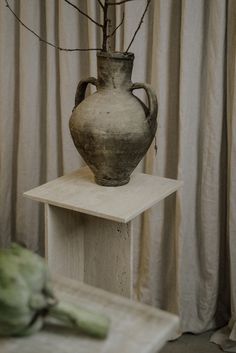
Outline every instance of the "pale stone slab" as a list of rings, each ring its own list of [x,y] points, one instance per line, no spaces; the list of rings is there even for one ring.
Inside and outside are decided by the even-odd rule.
[[[164,178],[141,173],[134,173],[131,177],[130,182],[126,185],[118,187],[108,187],[100,186],[95,183],[93,175],[87,166],[73,173],[63,176],[24,193],[25,196],[34,200],[69,209],[79,212],[119,222],[126,223],[171,194],[180,188],[182,184],[181,181]]]
[[[59,298],[82,305],[86,308],[102,312],[110,318],[111,322],[111,327],[107,340],[102,340],[92,339],[82,335],[78,335],[61,327],[54,327],[49,325],[41,332],[26,338],[18,338],[0,339],[0,352],[6,353],[66,353],[155,353],[160,350],[165,343],[177,329],[179,320],[176,316],[154,308],[127,299],[89,286],[82,283],[63,278],[59,278],[54,281],[56,292]]]

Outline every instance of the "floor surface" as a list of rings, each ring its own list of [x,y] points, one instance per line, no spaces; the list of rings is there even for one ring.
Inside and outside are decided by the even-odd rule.
[[[177,340],[167,343],[164,348],[159,352],[161,353],[221,353],[223,352],[218,345],[217,345],[213,343],[209,342],[212,332],[208,332],[200,335],[186,334],[185,334],[180,338]]]

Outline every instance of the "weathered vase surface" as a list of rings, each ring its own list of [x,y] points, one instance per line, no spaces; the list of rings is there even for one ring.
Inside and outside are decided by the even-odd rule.
[[[149,85],[141,83],[132,83],[131,78],[134,56],[132,53],[97,53],[98,79],[91,77],[85,80],[80,81],[77,89],[74,109],[69,124],[72,137],[76,148],[95,175],[95,182],[104,186],[119,186],[128,183],[132,172],[141,160],[147,151],[155,135],[157,125],[156,121],[157,115],[157,100],[155,94]],[[146,107],[143,102],[132,93],[134,89],[138,89],[143,88],[146,92],[148,97],[149,107]],[[85,91],[88,83],[94,84],[98,90],[95,93],[85,98]]]

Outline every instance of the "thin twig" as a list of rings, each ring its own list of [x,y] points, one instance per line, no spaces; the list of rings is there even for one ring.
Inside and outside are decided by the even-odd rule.
[[[95,24],[100,27],[103,28],[102,24],[101,24],[97,22],[93,19],[86,13],[84,12],[78,7],[72,3],[68,0],[63,0],[77,10],[78,12],[86,17]]]
[[[30,31],[33,34],[42,42],[48,44],[48,45],[53,47],[61,51],[91,51],[97,51],[102,49],[100,48],[94,48],[82,49],[74,48],[76,49],[67,48],[63,48],[52,43],[42,38],[34,31],[22,22],[22,21],[16,14],[12,9],[9,4],[8,0],[5,0],[6,6],[10,11],[23,27]]]
[[[108,17],[108,4],[107,6],[108,0],[105,0],[103,11],[103,35],[102,50],[105,52],[107,52],[107,45],[108,31],[108,27],[110,19]]]
[[[129,45],[126,51],[125,52],[127,53],[131,46],[141,26],[143,22],[144,17],[147,11],[150,4],[151,0],[147,0],[147,4],[144,11],[139,23],[139,24],[135,32]]]
[[[123,24],[125,16],[124,11],[123,14],[122,19],[120,23],[113,31],[109,36],[110,37],[112,37],[121,25]]]
[[[102,0],[97,0],[101,7],[104,8],[104,6],[102,2],[100,1]]]
[[[108,2],[107,5],[119,5],[123,4],[127,2],[133,1],[135,0],[121,0],[123,1],[115,2]]]

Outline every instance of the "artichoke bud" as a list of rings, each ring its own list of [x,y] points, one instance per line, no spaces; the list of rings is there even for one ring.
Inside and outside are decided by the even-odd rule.
[[[109,326],[109,320],[103,316],[86,310],[68,303],[58,302],[54,294],[47,267],[44,261],[41,257],[22,247],[16,244],[12,244],[10,248],[0,250],[0,336],[22,336],[32,334],[40,330],[43,325],[45,317],[50,316],[55,318],[83,332],[96,337],[104,338],[107,334]]]

